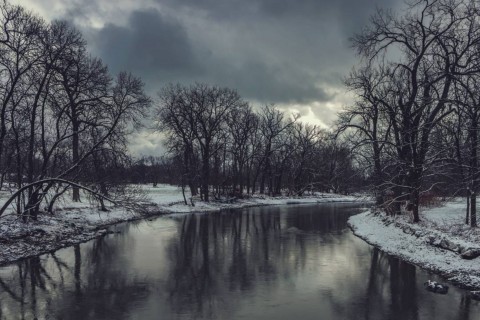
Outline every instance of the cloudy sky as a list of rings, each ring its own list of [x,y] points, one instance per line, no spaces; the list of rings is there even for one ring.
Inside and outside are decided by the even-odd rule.
[[[64,19],[72,22],[83,31],[93,54],[102,58],[113,72],[126,70],[142,77],[147,86],[147,91],[153,96],[164,85],[171,82],[189,83],[203,82],[237,89],[242,96],[256,105],[271,103],[286,111],[299,112],[303,120],[323,126],[331,125],[337,111],[351,100],[342,85],[342,80],[358,60],[350,47],[349,38],[367,24],[376,7],[396,9],[401,5],[402,0],[117,0],[10,0],[28,8],[47,19]],[[156,154],[161,148],[158,135],[144,132],[133,137],[132,150],[138,154]]]

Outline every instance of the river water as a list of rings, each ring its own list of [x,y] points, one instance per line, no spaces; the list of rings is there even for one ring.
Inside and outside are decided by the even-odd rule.
[[[480,319],[480,303],[469,299],[466,291],[450,287],[448,295],[438,295],[425,290],[422,283],[429,279],[442,280],[421,269],[380,252],[352,234],[346,224],[348,217],[363,210],[356,204],[323,204],[251,208],[213,213],[163,216],[155,219],[118,225],[110,228],[117,233],[79,245],[25,260],[0,268],[0,319],[276,319],[403,319]]]

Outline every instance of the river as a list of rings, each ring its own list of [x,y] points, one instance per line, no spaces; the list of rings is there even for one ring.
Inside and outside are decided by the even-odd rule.
[[[115,233],[85,243],[0,267],[0,319],[241,319],[403,319],[480,319],[480,303],[469,299],[467,292],[451,286],[448,295],[439,295],[424,290],[423,283],[429,279],[443,281],[436,276],[377,250],[352,234],[346,223],[349,216],[363,210],[359,204],[322,204],[261,207],[204,214],[172,215],[110,227]]]

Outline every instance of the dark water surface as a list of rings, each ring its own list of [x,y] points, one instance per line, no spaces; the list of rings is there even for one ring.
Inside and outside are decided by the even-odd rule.
[[[466,292],[452,287],[446,296],[438,295],[425,291],[422,284],[428,279],[439,279],[418,268],[382,253],[355,237],[347,227],[346,222],[349,216],[360,211],[359,205],[345,204],[313,205],[253,208],[215,213],[170,216],[112,227],[119,233],[0,268],[0,319],[7,319],[151,319],[381,319],[480,319],[480,304],[469,299]]]

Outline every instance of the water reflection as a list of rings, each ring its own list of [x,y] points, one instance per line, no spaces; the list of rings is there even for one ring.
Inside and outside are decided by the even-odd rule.
[[[3,319],[32,319],[36,316],[40,319],[48,318],[69,319],[108,319],[121,318],[125,311],[129,309],[130,305],[145,298],[148,287],[146,282],[137,281],[137,276],[129,277],[123,272],[110,266],[121,263],[121,256],[117,251],[121,248],[105,238],[101,238],[84,245],[79,245],[50,254],[21,261],[2,269],[1,274],[4,292],[0,294],[2,304],[1,309]]]
[[[45,255],[18,262],[0,269],[0,319],[148,319],[157,319],[161,317],[169,319],[291,319],[300,316],[304,319],[474,319],[479,310],[478,302],[472,301],[461,291],[453,288],[447,296],[435,295],[424,290],[422,284],[426,279],[435,277],[395,258],[379,252],[352,235],[346,226],[346,219],[360,209],[350,205],[324,205],[259,208],[209,214],[183,215],[118,226],[119,233]]]

